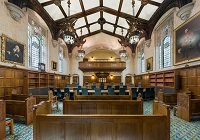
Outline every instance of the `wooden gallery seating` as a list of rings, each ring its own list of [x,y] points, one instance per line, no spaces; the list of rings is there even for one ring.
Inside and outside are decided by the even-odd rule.
[[[177,94],[171,93],[163,93],[162,89],[160,89],[157,95],[158,101],[160,101],[168,105],[176,105],[177,103]]]
[[[6,102],[6,116],[13,118],[23,118],[25,119],[25,123],[28,125],[32,123],[33,121],[33,105],[37,104],[36,103],[36,99],[34,97],[30,96],[30,97],[23,100],[5,100]],[[16,98],[19,99],[23,99],[21,98]],[[16,97],[18,96],[16,95],[15,95]],[[12,99],[14,99],[13,96]]]
[[[3,140],[6,136],[6,105],[4,100],[0,100],[0,139]]]
[[[200,116],[200,99],[191,99],[191,96],[193,95],[190,94],[186,91],[187,92],[177,93],[177,117],[178,117],[184,120],[189,122],[190,121],[192,116]]]
[[[141,114],[142,116],[143,112],[143,101],[129,100],[119,100],[121,101],[113,100],[77,100],[73,101],[69,100],[63,100],[63,114]]]
[[[79,139],[84,140],[89,139],[94,140],[98,139],[111,140],[135,140],[133,139],[141,140],[170,140],[170,116],[169,107],[159,102],[153,102],[153,115],[136,115],[114,114],[61,114],[57,115],[53,114],[46,114],[42,112],[43,111],[34,113],[34,120],[33,139],[36,140],[50,139],[61,140],[68,140]],[[34,111],[34,112],[38,110],[41,106]]]

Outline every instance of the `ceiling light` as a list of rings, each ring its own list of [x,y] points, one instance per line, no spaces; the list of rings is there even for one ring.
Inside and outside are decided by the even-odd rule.
[[[77,22],[77,18],[71,18],[67,18],[65,24],[64,22],[64,26],[66,26],[66,27],[63,32],[63,36],[62,36],[64,41],[65,41],[66,44],[74,44],[75,40],[75,36],[73,31],[74,31],[73,25],[74,27],[76,20]],[[71,5],[70,1],[71,0],[68,0],[68,17],[70,16],[70,3]]]
[[[129,28],[129,43],[131,44],[135,44],[139,41],[140,37],[140,32],[141,31],[137,30],[136,24],[137,26],[137,20],[134,16],[134,8],[135,2],[136,1],[132,0],[133,15],[134,18],[129,19],[127,18],[126,20],[130,27]]]

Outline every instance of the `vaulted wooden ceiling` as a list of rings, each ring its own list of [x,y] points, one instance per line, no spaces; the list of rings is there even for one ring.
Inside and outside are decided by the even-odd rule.
[[[67,24],[64,24],[68,19],[77,18],[77,22],[75,23],[74,30],[77,38],[81,36],[80,32],[81,28],[83,32],[81,37],[86,37],[102,32],[120,38],[122,37],[121,30],[123,28],[123,36],[127,37],[129,31],[129,27],[125,19],[137,19],[137,25],[136,23],[137,28],[146,32],[145,37],[147,39],[151,37],[152,30],[161,16],[168,10],[173,7],[179,7],[179,8],[192,1],[193,0],[134,0],[135,4],[134,5],[134,14],[133,11],[132,4],[133,0],[70,0],[70,15],[68,15],[68,10],[69,10],[68,6],[69,0],[10,0],[8,1],[17,5],[22,8],[23,7],[28,7],[32,9],[36,12],[41,16],[48,26],[51,32],[53,39],[57,39],[59,31]]]

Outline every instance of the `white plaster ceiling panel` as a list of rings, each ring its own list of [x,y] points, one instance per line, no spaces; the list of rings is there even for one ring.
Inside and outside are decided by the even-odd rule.
[[[99,0],[83,0],[83,4],[85,9],[86,10],[99,6]]]
[[[113,32],[114,27],[113,26],[113,25],[105,23],[103,27],[104,29],[109,31],[112,32]]]
[[[152,0],[159,3],[161,3],[165,0]]]
[[[53,20],[57,20],[63,18],[64,18],[64,16],[60,10],[59,11],[59,7],[54,4],[50,4],[52,5],[45,6],[44,8],[49,14],[53,19]]]
[[[90,32],[93,32],[100,29],[100,26],[97,22],[96,24],[92,24],[90,27]]]
[[[85,21],[84,17],[80,18],[76,21],[74,28],[75,28],[75,29],[82,26],[86,24]]]
[[[139,16],[139,18],[140,18],[144,19],[149,20],[154,13],[158,8],[159,7],[149,4],[148,4],[145,6],[144,7],[141,12]]]
[[[121,12],[126,13],[132,15],[133,15],[132,0],[125,0],[127,1],[123,1]],[[141,5],[141,1],[135,1],[134,10],[134,16],[135,16],[139,9]]]
[[[117,26],[116,31],[115,33],[119,35],[122,35],[122,29],[118,27]],[[125,29],[123,29],[123,35],[124,37],[127,33],[127,30]]]
[[[48,1],[50,0],[37,0],[41,3],[43,3]]]
[[[70,7],[70,15],[71,15],[82,12],[81,6],[80,5],[79,0],[72,0],[74,1],[70,1],[71,2]],[[62,1],[61,0],[61,4],[66,14],[68,15],[68,6],[67,2],[69,1],[66,0]]]
[[[120,18],[120,16],[117,24],[123,27],[128,29],[129,27],[129,26],[125,19],[124,18]]]
[[[103,2],[103,6],[108,7],[113,9],[118,10],[119,6],[120,0],[104,0]]]
[[[87,19],[89,24],[95,22],[97,22],[99,17],[100,17],[100,12],[98,12],[87,16]]]
[[[114,24],[116,20],[116,16],[109,14],[105,12],[103,12],[103,16],[105,20]]]

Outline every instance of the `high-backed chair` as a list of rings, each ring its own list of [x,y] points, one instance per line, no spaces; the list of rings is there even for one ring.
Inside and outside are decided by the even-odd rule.
[[[125,88],[120,88],[119,91],[119,95],[125,95],[125,90],[126,92]]]
[[[70,91],[68,87],[64,87],[64,95],[67,94],[70,98]]]
[[[132,98],[134,100],[136,100],[138,96],[137,89],[138,88],[131,88]]]
[[[85,82],[85,86],[88,86],[88,82]]]
[[[124,90],[127,90],[127,86],[125,85],[122,87],[126,89]]]
[[[114,89],[117,90],[119,90],[119,86],[117,84]]]
[[[155,98],[155,94],[154,87],[151,87],[150,90],[151,91],[150,94],[150,98],[154,99]]]
[[[111,85],[107,85],[107,89],[113,87]]]
[[[146,88],[144,94],[144,99],[149,99],[151,95],[151,91],[150,88]]]
[[[101,88],[96,88],[94,89],[95,91],[95,95],[101,95]]]
[[[73,88],[74,91],[77,91],[77,95],[80,95],[79,90],[83,89],[82,88],[78,89],[80,88]]]
[[[104,90],[104,85],[100,85],[101,90]]]
[[[68,82],[66,82],[66,87],[70,87],[70,83]]]
[[[96,86],[97,85],[92,85],[91,89],[94,90],[95,90]]]
[[[114,95],[114,88],[108,88],[108,95]]]
[[[145,99],[144,95],[143,88],[138,88],[138,94],[141,93],[143,99]]]
[[[82,95],[88,95],[88,89],[86,88],[82,88]]]
[[[64,93],[61,92],[60,88],[56,88],[57,92],[57,96],[59,100],[60,98],[62,100],[64,97]]]
[[[57,96],[54,96],[52,90],[49,90],[48,93],[48,100],[50,100],[53,108],[54,105],[56,105],[57,110],[58,109],[58,105]]]

